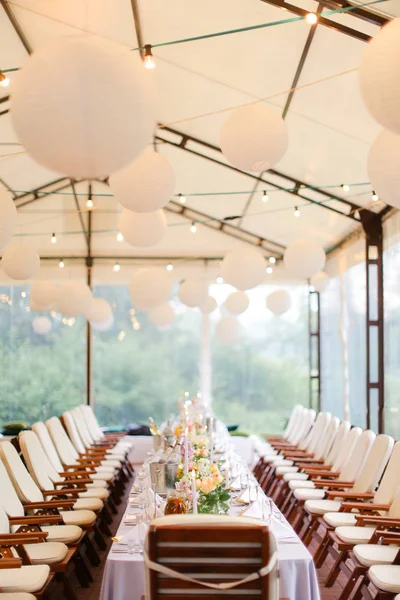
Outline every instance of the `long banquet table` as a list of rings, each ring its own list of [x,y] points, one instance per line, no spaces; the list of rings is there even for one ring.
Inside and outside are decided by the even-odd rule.
[[[320,600],[319,589],[314,565],[311,555],[283,516],[272,502],[266,498],[262,490],[258,487],[258,499],[253,505],[243,511],[243,507],[231,506],[228,514],[237,515],[242,512],[247,516],[262,519],[265,503],[270,506],[270,514],[269,525],[277,538],[280,578],[280,596],[292,600]],[[120,542],[113,544],[107,557],[100,596],[100,600],[140,600],[145,593],[145,573],[143,555],[139,554],[130,554],[120,545],[125,536],[132,535],[134,529],[130,515],[135,512],[128,504],[116,535]],[[248,471],[249,479],[253,476]],[[243,464],[242,469],[248,469]]]

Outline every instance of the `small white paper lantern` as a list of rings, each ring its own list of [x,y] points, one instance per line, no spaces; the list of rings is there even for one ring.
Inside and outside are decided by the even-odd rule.
[[[363,58],[359,72],[361,94],[366,105],[373,117],[384,127],[395,133],[400,134],[400,113],[398,108],[400,93],[400,75],[399,71],[400,57],[400,17],[393,20],[382,28],[380,32],[369,42],[365,49]]]
[[[56,310],[68,318],[84,315],[89,309],[92,299],[92,292],[88,285],[81,281],[69,281],[69,280],[61,283],[58,288],[54,305]]]
[[[162,240],[166,233],[167,229],[167,220],[163,210],[159,210],[154,212],[144,213],[136,213],[124,208],[121,214],[119,222],[119,230],[122,234],[125,241],[133,246],[146,247],[154,246]]]
[[[240,322],[234,317],[228,316],[220,319],[216,326],[216,335],[219,341],[223,343],[228,345],[232,345],[239,341],[242,331]]]
[[[161,154],[148,147],[135,161],[123,169],[113,174],[110,178],[110,186],[117,201],[130,210],[138,212],[153,212],[164,207],[170,200],[175,188],[175,174],[168,160]]]
[[[51,320],[47,317],[40,316],[42,317],[37,317],[33,320],[32,325],[34,332],[39,335],[45,335],[50,332],[52,328],[52,324]]]
[[[221,129],[220,140],[222,152],[231,164],[237,168],[245,171],[258,172],[267,170],[277,163],[284,155],[288,146],[288,136],[285,122],[278,113],[264,105],[258,104],[253,104],[235,110],[224,123]]]
[[[192,278],[187,278],[180,286],[178,295],[180,302],[190,307],[198,307],[202,306],[205,302],[207,298],[208,292],[208,286],[206,281],[200,279]]]
[[[266,303],[267,308],[275,315],[279,316],[287,312],[291,307],[291,298],[288,292],[284,290],[277,290],[272,292],[267,296]]]
[[[103,323],[109,320],[112,315],[112,310],[110,305],[105,299],[101,298],[92,298],[89,307],[85,314],[86,319],[91,322]]]
[[[14,202],[8,192],[0,185],[0,251],[9,243],[15,232],[17,224],[17,210]]]
[[[321,293],[325,291],[329,284],[330,280],[329,276],[325,273],[325,272],[321,271],[312,276],[310,282],[313,287],[314,287],[315,291],[319,292]]]
[[[98,332],[102,332],[110,330],[113,326],[114,322],[114,318],[112,314],[106,321],[102,322],[90,321],[90,325],[93,330]]]
[[[227,298],[225,302],[225,306],[228,312],[234,315],[239,315],[246,311],[249,305],[249,299],[246,293],[242,291],[237,291],[230,294]]]
[[[134,306],[139,310],[149,310],[155,307],[166,303],[170,299],[172,288],[172,281],[170,275],[166,270],[157,268],[151,268],[147,269],[140,269],[135,272],[129,284],[129,291]]]
[[[40,258],[35,249],[23,244],[7,246],[3,254],[1,265],[5,273],[11,278],[17,280],[24,280],[34,278],[40,270]]]
[[[213,312],[217,307],[217,302],[215,298],[209,295],[208,295],[203,303],[199,307],[202,313],[207,314],[209,314]]]
[[[151,322],[155,325],[160,328],[168,327],[174,322],[175,318],[175,313],[172,307],[167,303],[165,303],[150,310],[149,315]]]
[[[58,38],[54,42],[35,51],[20,70],[13,85],[11,118],[19,140],[32,158],[44,167],[76,179],[92,179],[106,176],[130,163],[144,150],[154,131],[155,119],[153,84],[151,76],[142,66],[138,52],[132,52],[130,48],[94,35],[80,34]]]
[[[373,189],[384,202],[396,208],[400,208],[400,136],[396,135],[389,131],[385,130],[380,133],[371,146],[368,157],[367,168],[370,181]]]
[[[306,239],[299,239],[288,246],[284,254],[284,263],[285,267],[290,274],[298,278],[303,278],[308,279],[323,269],[326,259],[325,253],[321,246],[312,240]]]
[[[266,266],[266,262],[262,255],[256,249],[249,247],[236,249],[230,252],[224,257],[221,267],[221,274],[225,282],[231,284],[239,290],[243,290],[250,289],[262,283],[265,278]]]
[[[32,309],[38,311],[44,311],[49,309],[52,307],[56,297],[57,291],[57,286],[54,282],[45,280],[39,280],[31,284],[30,290],[30,301]]]

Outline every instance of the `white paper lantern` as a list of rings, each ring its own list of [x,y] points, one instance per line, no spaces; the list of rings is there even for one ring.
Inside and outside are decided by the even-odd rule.
[[[231,284],[239,290],[243,290],[250,289],[262,283],[265,279],[266,263],[262,255],[256,249],[249,247],[236,249],[230,252],[224,257],[221,267],[221,274],[225,282]]]
[[[225,306],[228,312],[234,315],[238,315],[246,311],[249,305],[249,299],[246,293],[242,291],[237,291],[230,294],[227,298],[225,302]]]
[[[69,280],[61,283],[58,289],[54,305],[56,310],[61,313],[66,317],[77,317],[85,314],[89,308],[92,300],[92,293],[89,287],[83,281],[69,281]]]
[[[119,230],[122,234],[125,241],[133,246],[147,247],[154,246],[162,240],[167,230],[167,220],[163,210],[147,213],[137,213],[124,208],[121,214],[119,222]]]
[[[242,331],[240,322],[234,317],[228,316],[220,319],[216,326],[216,335],[219,341],[223,343],[228,345],[232,345],[239,341]]]
[[[41,311],[47,310],[52,307],[56,297],[57,291],[57,286],[54,282],[45,280],[38,280],[33,283],[30,288],[30,301],[32,310]]]
[[[393,207],[400,208],[400,136],[396,135],[389,131],[385,130],[380,133],[371,146],[368,157],[367,168],[371,185],[376,194],[386,203]]]
[[[152,136],[155,125],[155,112],[152,76],[143,67],[138,54],[127,47],[94,35],[80,35],[59,37],[52,43],[34,52],[19,72],[13,85],[11,118],[19,140],[32,158],[45,167],[76,179],[92,179],[106,176],[130,163],[142,152]]]
[[[112,315],[112,310],[110,305],[105,299],[101,298],[92,298],[89,307],[86,311],[85,314],[86,319],[91,322],[103,323],[109,320]]]
[[[178,296],[180,301],[184,304],[190,307],[198,307],[203,305],[206,301],[208,293],[208,286],[206,281],[199,279],[193,278],[189,278],[184,281],[180,286]]]
[[[14,202],[8,192],[0,185],[0,250],[3,250],[10,241],[15,232],[17,224],[17,210]]]
[[[17,280],[24,280],[34,278],[40,270],[40,258],[36,250],[26,245],[19,244],[17,245],[12,245],[7,247],[3,253],[1,265],[5,273],[11,278]]]
[[[151,322],[158,327],[162,328],[170,326],[174,322],[175,318],[175,313],[172,307],[167,303],[165,303],[150,310],[149,315]]]
[[[329,284],[330,280],[329,276],[324,272],[320,271],[313,276],[310,281],[311,285],[314,287],[315,291],[322,293],[324,291],[325,291]]]
[[[279,316],[287,312],[291,307],[291,298],[288,292],[284,290],[279,290],[272,292],[267,296],[266,303],[267,308],[275,315]]]
[[[208,295],[205,300],[199,307],[202,313],[207,314],[209,314],[213,312],[217,307],[217,302],[214,297]]]
[[[113,174],[110,178],[110,186],[113,192],[114,196],[120,204],[129,209],[140,213],[145,212],[153,212],[164,207],[170,200],[175,188],[175,174],[168,160],[161,154],[148,147],[135,161],[123,169]]]
[[[400,74],[399,70],[400,58],[400,17],[389,22],[369,43],[365,48],[364,55],[359,72],[361,94],[366,105],[373,117],[384,127],[400,135],[400,114],[399,110],[400,86]]]
[[[226,120],[221,129],[220,140],[222,152],[232,165],[241,170],[255,172],[259,172],[267,170],[277,163],[284,155],[288,146],[288,137],[285,122],[279,114],[266,106],[259,104],[254,104],[238,109]]]
[[[165,303],[170,299],[172,288],[172,281],[170,275],[166,270],[157,268],[141,269],[134,273],[129,285],[129,290],[132,301],[135,307],[140,310],[148,310]]]
[[[45,335],[50,332],[52,328],[52,324],[51,320],[47,317],[37,317],[33,320],[32,325],[33,329],[36,334],[41,335]]]
[[[326,258],[325,252],[319,244],[312,240],[306,239],[299,239],[288,246],[284,254],[284,264],[287,271],[293,276],[306,279],[310,278],[318,272],[322,270],[325,264]]]
[[[90,321],[90,325],[93,330],[98,332],[102,332],[110,330],[113,326],[114,322],[114,318],[112,314],[106,321],[102,322],[100,322]]]

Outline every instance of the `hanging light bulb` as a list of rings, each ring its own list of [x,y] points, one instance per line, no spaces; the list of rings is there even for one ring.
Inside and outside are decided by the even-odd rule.
[[[26,291],[22,291],[21,293],[21,297],[24,298],[26,298],[27,294],[26,295]]]
[[[1,71],[0,72],[0,85],[3,87],[8,87],[10,81],[6,75]]]
[[[294,210],[294,216],[296,217],[300,217],[300,211],[298,207],[296,206]]]
[[[192,222],[192,224],[190,228],[190,230],[193,234],[197,232],[197,227],[195,223],[196,222]]]
[[[180,193],[178,195],[179,202],[182,204],[185,204],[186,202],[186,197]]]
[[[218,276],[216,279],[216,283],[218,284],[222,284],[223,283],[223,279],[222,276]]]
[[[379,198],[378,194],[374,191],[373,191],[372,195],[372,199],[375,203],[376,202],[380,199]]]
[[[117,235],[117,240],[118,242],[122,242],[124,238],[123,237],[122,233],[120,232],[118,232]]]
[[[152,47],[149,43],[144,46],[145,51],[144,54],[144,64],[145,68],[150,69],[152,69],[156,67],[152,51]]]
[[[267,203],[269,198],[268,199],[268,195],[265,189],[262,196],[262,202]]]
[[[167,271],[172,271],[174,267],[173,267],[172,263],[168,263],[166,267]]]
[[[116,272],[120,271],[120,264],[117,262],[116,262],[113,267],[113,271]]]
[[[318,17],[316,13],[312,12],[311,12],[306,15],[306,20],[308,24],[315,25],[318,21]]]
[[[341,187],[344,193],[345,191],[345,193],[349,192],[350,188],[351,187],[347,184],[342,184]]]
[[[268,266],[266,269],[266,273],[268,274],[272,274],[273,273],[273,269],[272,266]]]
[[[94,203],[92,199],[88,199],[86,202],[86,208],[90,210],[93,208],[94,204]]]
[[[57,241],[56,235],[54,232],[52,235],[51,241],[54,245]]]
[[[270,256],[272,257],[269,257],[269,261],[271,264],[275,264],[276,262],[276,258],[274,256]]]
[[[65,264],[63,260],[64,259],[60,259],[59,264],[59,268],[64,268]]]

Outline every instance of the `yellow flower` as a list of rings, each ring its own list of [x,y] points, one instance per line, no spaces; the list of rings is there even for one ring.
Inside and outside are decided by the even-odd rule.
[[[208,494],[212,492],[215,488],[216,486],[214,481],[212,477],[205,477],[201,482],[201,490],[204,494]]]

